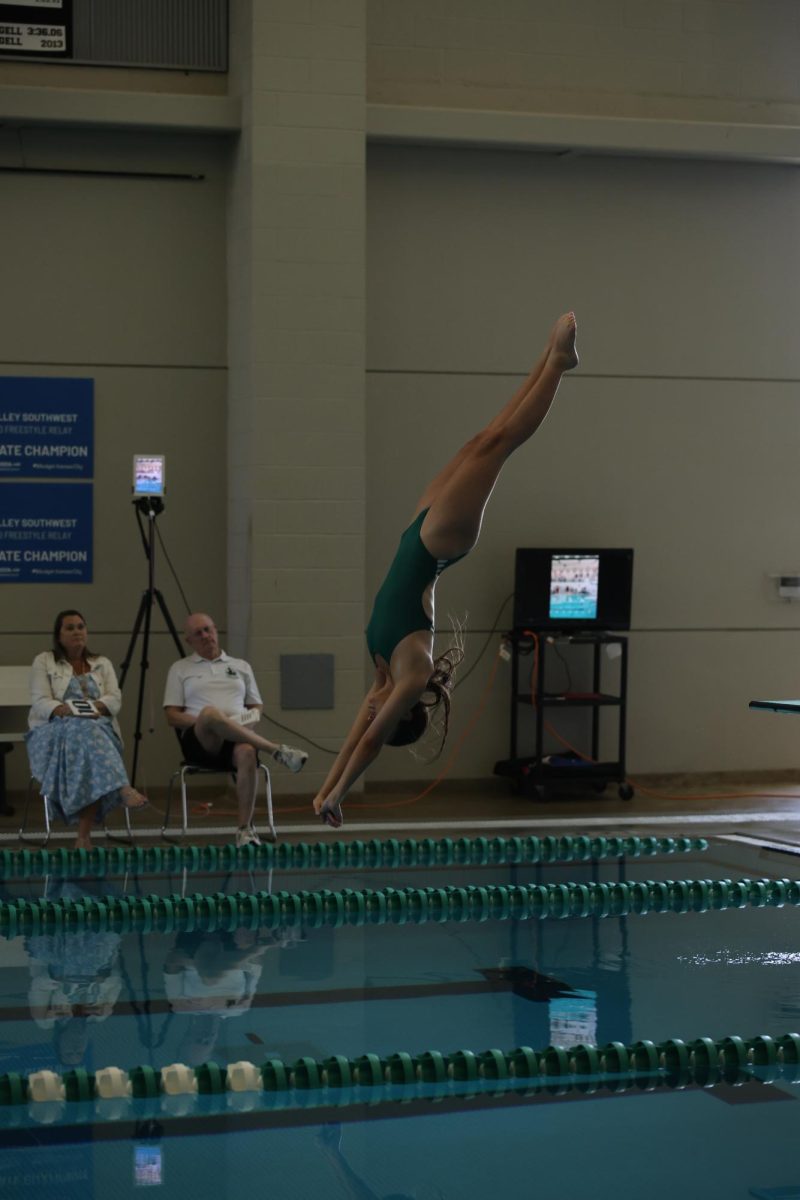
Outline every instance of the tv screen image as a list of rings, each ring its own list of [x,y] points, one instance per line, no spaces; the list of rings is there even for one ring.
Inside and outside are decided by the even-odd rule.
[[[549,610],[550,618],[556,620],[562,618],[571,621],[583,619],[595,620],[597,616],[599,565],[599,555],[586,556],[553,554],[551,560]]]
[[[517,548],[515,565],[514,628],[538,631],[617,631],[630,629],[633,556],[633,549],[603,548],[562,548]]]

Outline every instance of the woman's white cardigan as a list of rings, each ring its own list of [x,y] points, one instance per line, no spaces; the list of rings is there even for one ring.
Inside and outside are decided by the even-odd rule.
[[[49,721],[53,712],[63,701],[63,697],[73,676],[73,668],[67,660],[56,660],[52,651],[44,651],[34,658],[31,670],[30,685],[32,705],[28,717],[29,728],[33,729]],[[114,669],[110,661],[103,656],[94,656],[89,659],[90,673],[97,685],[100,693],[98,700],[104,704],[110,714],[115,731],[121,740],[121,733],[116,719],[121,707],[122,698]]]

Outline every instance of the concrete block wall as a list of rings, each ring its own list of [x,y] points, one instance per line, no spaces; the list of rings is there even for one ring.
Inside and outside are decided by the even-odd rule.
[[[146,394],[153,431],[183,447],[202,438],[203,468],[186,464],[187,485],[171,493],[189,499],[191,478],[214,478],[204,489],[205,519],[198,524],[193,510],[180,520],[181,542],[190,559],[191,604],[209,606],[227,632],[227,648],[252,658],[271,714],[333,749],[340,743],[368,673],[362,633],[371,588],[399,529],[381,499],[384,482],[415,452],[406,414],[400,414],[397,442],[381,412],[385,372],[438,368],[428,349],[451,349],[447,369],[516,373],[519,339],[506,345],[504,313],[493,308],[474,337],[469,334],[475,283],[483,294],[499,289],[519,250],[486,254],[523,155],[513,155],[498,178],[495,157],[484,168],[469,148],[466,186],[450,194],[446,175],[441,184],[445,215],[434,229],[426,205],[397,242],[430,172],[404,173],[392,182],[398,211],[384,234],[375,174],[371,186],[371,365],[375,386],[369,423],[364,402],[365,109],[383,104],[460,109],[466,122],[474,110],[749,123],[759,138],[800,125],[800,96],[794,67],[800,36],[800,11],[793,0],[577,0],[568,6],[549,0],[235,0],[231,5],[231,74],[210,127],[230,140],[229,157],[215,141],[211,161],[227,171],[227,226],[219,213],[201,231],[181,212],[164,236],[188,282],[191,304],[164,286],[170,260],[156,250],[152,290],[127,292],[112,332],[148,329],[154,340],[119,359],[180,367],[181,406],[199,402],[190,366],[213,370],[201,419],[161,406],[156,388]],[[3,162],[17,166],[136,165],[119,126],[139,122],[152,133],[146,159],[161,169],[206,166],[197,138],[212,111],[161,92],[178,77],[111,71],[87,75],[82,67],[0,63]],[[46,308],[47,336],[21,315],[36,303],[20,239],[10,247],[6,362],[37,370],[42,347],[53,364],[115,363],[105,336],[110,308],[82,312],[69,355],[63,351],[64,325]],[[278,655],[293,651],[336,655],[336,708],[295,715],[279,709]],[[757,262],[765,262],[763,230],[778,231],[769,206],[781,188],[769,177],[758,190],[759,208],[745,214],[755,241],[702,242],[707,265],[702,284],[712,305],[719,290],[732,300],[748,271],[736,276],[731,246],[747,246]],[[769,326],[769,338],[753,337],[753,323],[732,305],[725,374],[741,380],[777,373],[770,347],[792,307],[759,299],[757,322]],[[427,272],[447,250],[465,287],[455,287],[448,311],[421,272],[409,278],[405,318],[421,328],[416,348],[404,337],[396,287],[423,246]],[[123,648],[130,592],[105,616],[106,594],[94,588],[84,602],[117,656]],[[2,652],[6,662],[37,649],[52,605],[38,592],[35,625],[12,621]],[[108,208],[92,183],[76,212],[92,231],[90,261],[101,264]],[[300,778],[276,774],[276,790],[309,791],[331,761],[319,753]],[[474,189],[494,179],[493,190],[464,242],[454,240]],[[228,342],[222,281],[201,287],[202,273],[219,253],[227,238]],[[472,637],[493,617],[497,605],[487,591],[470,600]],[[785,291],[794,277],[785,247],[793,245],[789,218],[786,239],[770,260]],[[600,304],[586,329],[605,329],[597,344],[614,341],[610,307]],[[626,168],[619,159],[596,193],[600,214]],[[643,232],[640,245],[662,246],[676,210]],[[84,249],[68,237],[57,265],[72,297],[71,256]],[[476,775],[492,757],[476,740],[474,758],[458,765],[455,775]],[[381,452],[390,438],[391,454],[364,473],[367,429]],[[643,276],[625,228],[620,238],[620,263]],[[365,573],[365,490],[373,500],[369,574]],[[492,361],[467,361],[452,330],[461,316],[465,343]],[[3,187],[9,228],[19,228],[19,210],[12,184]],[[51,131],[81,121],[79,151]],[[164,202],[144,210],[131,208],[152,235]],[[117,580],[128,551],[107,552],[108,580]],[[395,780],[402,771],[387,755],[371,778]],[[222,562],[225,457],[227,461],[227,569]],[[713,202],[703,209],[712,230],[728,228]],[[597,240],[597,212],[585,230],[588,263]],[[54,206],[77,185],[63,180],[47,199]],[[640,684],[645,694],[658,674],[659,650]],[[85,128],[105,125],[101,158]],[[709,751],[698,743],[689,765],[702,770]],[[135,254],[127,220],[118,245]],[[643,192],[637,183],[625,200],[638,210]],[[178,531],[178,500],[170,500],[169,526]],[[484,746],[504,738],[504,714]],[[162,731],[164,762],[173,760],[172,740]],[[185,81],[186,92],[209,90],[197,77]],[[228,411],[221,427],[227,349]],[[449,579],[443,580],[439,610],[447,612]],[[500,553],[489,529],[482,553]],[[667,377],[677,369],[666,353],[659,368]],[[120,277],[141,279],[142,260]],[[38,125],[36,140],[13,123]],[[793,387],[792,374],[781,366],[781,386]],[[241,105],[241,132],[234,134],[236,102]],[[696,374],[720,374],[703,360]],[[22,629],[36,644],[13,640]],[[660,149],[642,141],[640,155]],[[395,257],[392,278],[381,267]],[[408,773],[426,773],[409,759]],[[794,748],[780,745],[784,762]]]
[[[364,440],[365,15],[363,1],[260,0],[234,5],[231,84],[242,96],[242,130],[232,166],[229,200],[229,503],[228,648],[252,660],[269,714],[335,749],[364,690]],[[333,652],[336,660],[335,709],[297,713],[279,711],[279,654]],[[332,758],[317,751],[301,777],[276,776],[276,790],[307,792],[320,784]],[[293,742],[294,736],[266,722],[260,727],[267,737]]]
[[[552,0],[368,0],[368,93],[371,103],[697,120],[793,124],[800,118],[800,79],[796,67],[800,45],[800,8],[791,0],[577,0],[569,4]]]
[[[226,471],[224,459],[226,384],[225,246],[224,241],[226,152],[217,139],[131,131],[36,127],[5,130],[0,138],[0,215],[7,230],[0,298],[0,375],[94,379],[94,570],[92,583],[4,583],[0,589],[3,619],[0,634],[0,664],[25,665],[50,644],[53,619],[59,610],[76,606],[87,618],[93,647],[120,669],[149,574],[131,502],[131,463],[133,453],[164,453],[167,460],[167,506],[157,525],[155,582],[177,624],[183,622],[183,602],[224,609]],[[164,787],[175,765],[177,745],[161,714],[164,679],[176,651],[158,607],[153,612],[137,783],[144,788]],[[126,763],[131,765],[143,639],[141,634],[133,650],[121,717]],[[24,794],[30,773],[23,745],[6,756],[8,789]],[[7,714],[4,729],[18,729],[23,715]],[[49,232],[42,232],[45,213],[58,214]]]

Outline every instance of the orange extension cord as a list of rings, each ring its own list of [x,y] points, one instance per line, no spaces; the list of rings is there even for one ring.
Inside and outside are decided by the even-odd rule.
[[[461,748],[485,709],[493,688],[501,656],[498,653],[477,706],[458,739],[442,771],[421,792],[410,798],[394,801],[380,801],[372,802],[347,800],[348,809],[366,809],[377,808],[381,810],[405,807],[415,804],[429,794],[447,777],[458,758]],[[300,807],[282,808],[276,810],[282,814],[290,812],[308,812],[308,805]]]
[[[375,808],[387,810],[411,806],[430,794],[449,774],[458,759],[462,746],[484,712],[493,689],[501,657],[498,652],[477,706],[458,739],[442,771],[420,792],[412,797],[396,801],[347,801],[348,809],[366,810]],[[715,800],[736,799],[749,797],[785,799],[800,798],[800,794],[795,793],[743,792],[688,794],[673,795],[649,789],[632,777],[626,777],[625,782],[642,794],[659,800]],[[524,634],[532,639],[534,650],[534,659],[531,677],[531,701],[533,709],[537,708],[536,695],[540,656],[540,636],[533,631],[523,630]],[[597,761],[575,747],[548,722],[544,720],[543,725],[554,738],[584,761],[591,763]],[[276,814],[308,813],[308,804],[300,806],[285,807],[276,805]],[[197,815],[211,816],[211,803],[198,805],[192,810]],[[217,806],[214,816],[233,815],[223,808]]]

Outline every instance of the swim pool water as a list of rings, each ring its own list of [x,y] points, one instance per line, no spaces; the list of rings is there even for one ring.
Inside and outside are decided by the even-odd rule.
[[[83,1066],[252,1061],[407,1051],[539,1047],[555,1042],[773,1035],[800,1028],[799,910],[789,907],[643,916],[348,926],[236,932],[49,934],[0,942],[1,1071]],[[748,1196],[750,1188],[788,1187],[798,1181],[790,1146],[797,1132],[793,1101],[800,1088],[779,1081],[709,1089],[545,1092],[466,1095],[451,1087],[420,1089],[419,1096],[337,1106],[326,1096],[295,1096],[282,1108],[250,1096],[125,1102],[122,1120],[98,1119],[94,1103],[0,1109],[0,1194],[45,1196],[50,1185],[62,1196],[135,1192],[161,1170],[162,1186],[170,1195],[225,1195],[252,1186],[273,1196],[480,1196],[530,1194],[561,1196],[652,1195]],[[794,858],[716,842],[707,853],[615,862],[358,871],[193,873],[189,878],[48,881],[58,891],[198,892],[306,888],[583,880],[768,877],[793,875]],[[6,881],[4,896],[42,895],[43,881]]]

